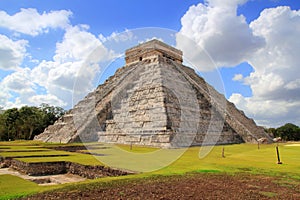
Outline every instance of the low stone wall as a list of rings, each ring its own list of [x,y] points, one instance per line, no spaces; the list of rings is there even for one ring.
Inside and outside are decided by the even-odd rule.
[[[68,172],[74,174],[90,179],[98,178],[102,177],[111,176],[117,176],[126,175],[130,173],[116,169],[113,169],[108,167],[102,166],[87,166],[76,163],[69,163],[68,168]]]
[[[124,175],[133,174],[131,172],[119,170],[120,169],[113,169],[108,167],[102,166],[89,166],[83,165],[76,163],[62,161],[56,162],[45,162],[29,163],[14,159],[7,159],[0,156],[0,167],[10,167],[22,173],[29,174],[27,175],[35,176],[52,175],[69,173],[81,176],[89,179],[93,179],[102,177],[113,176],[120,176]]]
[[[1,156],[0,157],[0,168],[6,168],[10,166],[11,164],[11,159],[9,158],[5,158]]]
[[[64,161],[58,162],[47,162],[29,163],[18,160],[14,160],[14,158],[11,162],[11,163],[10,167],[18,171],[29,175],[36,176],[49,175],[62,174],[67,173],[66,161],[65,163]]]

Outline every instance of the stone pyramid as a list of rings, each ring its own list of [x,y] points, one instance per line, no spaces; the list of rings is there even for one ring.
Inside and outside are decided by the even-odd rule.
[[[72,109],[52,125],[45,129],[43,133],[34,138],[47,142],[59,142],[63,143],[80,142],[99,142],[146,145],[168,148],[173,147],[183,147],[195,145],[206,145],[240,143],[245,142],[254,143],[260,138],[266,138],[271,141],[262,127],[257,126],[253,120],[246,117],[244,113],[236,108],[234,104],[229,102],[202,78],[197,75],[194,70],[183,65],[182,52],[158,40],[152,40],[126,50],[125,55],[126,65],[118,69],[115,74],[89,94]]]

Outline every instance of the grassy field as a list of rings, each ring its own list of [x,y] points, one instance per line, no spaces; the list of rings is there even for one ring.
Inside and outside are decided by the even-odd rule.
[[[277,164],[277,160],[275,148],[276,144],[261,145],[259,150],[255,144],[244,144],[220,146],[215,146],[205,158],[199,158],[199,152],[204,150],[205,147],[193,147],[186,149],[161,149],[146,147],[121,145],[93,144],[95,148],[88,151],[94,155],[75,153],[50,149],[50,147],[61,146],[60,144],[47,144],[36,142],[31,142],[17,141],[15,142],[4,142],[0,143],[0,156],[6,157],[23,156],[31,156],[33,157],[16,158],[26,162],[70,161],[88,165],[108,165],[114,167],[121,168],[144,173],[122,177],[110,177],[92,180],[89,180],[83,183],[75,183],[78,185],[88,183],[104,183],[119,179],[133,179],[142,178],[155,175],[164,175],[183,174],[191,172],[236,173],[242,172],[275,176],[279,176],[293,181],[300,182],[300,143],[280,143],[279,150],[283,164]],[[20,178],[9,175],[0,175],[0,199],[7,199],[47,190],[64,187],[71,184],[58,185],[56,186],[39,186],[32,182],[24,180]],[[56,157],[38,157],[43,155],[50,155]],[[222,157],[223,147],[225,157]],[[39,151],[32,151],[33,149]]]

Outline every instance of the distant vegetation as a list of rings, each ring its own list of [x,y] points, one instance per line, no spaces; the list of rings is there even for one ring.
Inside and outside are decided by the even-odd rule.
[[[47,104],[42,104],[38,107],[30,106],[25,106],[18,109],[17,108],[13,108],[5,110],[1,109],[0,114],[0,141],[6,141],[10,140],[23,139],[28,140],[33,139],[34,136],[42,132],[47,127],[52,124],[60,117],[65,113],[64,109],[59,107],[51,106]]]
[[[280,137],[285,141],[300,141],[300,128],[298,126],[291,123],[288,123],[278,128],[270,128],[266,129],[267,132],[275,137]]]
[[[38,107],[30,106],[25,106],[18,109],[14,108],[3,110],[0,106],[0,141],[4,141],[21,139],[30,140],[36,135],[42,133],[45,128],[52,124],[65,113],[64,109],[60,107],[51,106],[47,104],[42,104]],[[298,126],[291,123],[289,123],[277,128],[266,128],[267,132],[274,137],[281,137],[285,141],[300,141],[300,129]]]

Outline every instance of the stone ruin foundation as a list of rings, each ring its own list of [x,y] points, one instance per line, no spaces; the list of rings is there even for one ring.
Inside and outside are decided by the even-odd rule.
[[[22,178],[26,177],[27,179],[37,183],[38,184],[51,184],[51,178],[49,178],[49,175],[65,175],[67,174],[72,175],[76,175],[79,177],[75,179],[77,179],[80,181],[84,180],[85,178],[90,179],[112,176],[121,176],[135,173],[127,170],[116,169],[104,166],[98,166],[82,165],[82,164],[65,161],[47,162],[31,162],[33,163],[26,162],[13,158],[7,157],[9,158],[1,157],[0,155],[0,170],[7,168],[18,171],[18,173],[15,172],[14,175],[20,174]],[[7,170],[6,174],[12,171]]]

